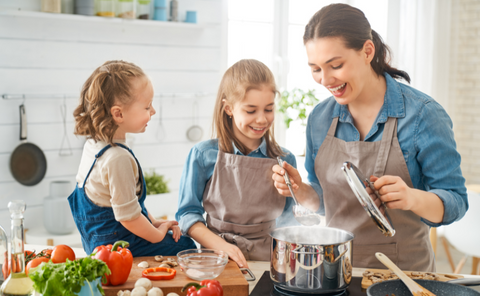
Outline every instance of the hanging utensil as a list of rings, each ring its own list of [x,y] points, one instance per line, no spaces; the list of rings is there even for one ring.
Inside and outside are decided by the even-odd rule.
[[[386,207],[382,201],[381,207],[383,207],[383,214],[369,195],[366,189],[368,186],[378,199],[380,198],[373,185],[368,178],[367,179],[358,168],[350,162],[345,162],[341,168],[349,185],[360,203],[384,235],[388,237],[391,237],[395,235],[395,231]]]
[[[160,98],[159,101],[160,101],[159,104],[158,112],[159,116],[159,124],[157,128],[157,131],[156,136],[158,141],[162,142],[165,138],[166,135],[162,120],[162,98]]]
[[[293,213],[296,220],[301,224],[307,226],[319,225],[321,223],[321,219],[320,215],[315,213],[299,204],[293,191],[291,182],[289,178],[288,174],[285,169],[284,177],[283,176],[291,194],[291,196],[294,200],[295,204],[292,208]],[[283,168],[283,161],[278,155],[277,160],[279,165]]]
[[[193,105],[193,118],[194,124],[186,131],[187,139],[193,142],[197,142],[201,140],[203,135],[203,130],[201,126],[199,126],[198,121],[198,112],[199,114],[197,101],[195,101]]]
[[[64,133],[63,136],[59,152],[59,156],[69,156],[73,155],[73,153],[69,140],[67,130],[66,120],[67,108],[65,97],[63,103],[60,107],[62,117]],[[66,145],[65,149],[64,145]]]

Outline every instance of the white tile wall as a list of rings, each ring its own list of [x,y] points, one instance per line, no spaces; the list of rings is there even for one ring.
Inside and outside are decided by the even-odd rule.
[[[0,94],[28,94],[25,102],[28,126],[28,141],[35,143],[45,152],[48,166],[46,176],[38,185],[29,187],[21,185],[14,180],[9,169],[9,159],[12,152],[19,143],[19,125],[18,108],[23,99],[0,99],[0,224],[5,228],[9,228],[8,200],[23,199],[28,203],[24,221],[27,228],[35,228],[42,223],[42,209],[43,197],[48,196],[50,182],[56,180],[70,180],[73,186],[85,139],[73,135],[74,120],[72,113],[78,102],[77,96],[83,83],[93,70],[107,60],[120,59],[131,61],[142,67],[152,80],[156,94],[165,94],[155,98],[154,107],[158,110],[144,134],[134,135],[129,141],[144,170],[153,169],[170,180],[169,185],[173,191],[177,190],[184,161],[193,143],[186,138],[186,131],[194,122],[193,103],[197,102],[199,113],[198,123],[204,130],[203,140],[211,137],[211,119],[216,91],[223,72],[225,43],[222,31],[225,24],[222,16],[225,0],[179,0],[180,19],[184,18],[185,10],[197,10],[198,25],[137,20],[108,19],[75,15],[66,15],[14,10],[10,1],[0,0]],[[66,130],[73,152],[73,156],[60,156],[59,151],[65,131],[60,109],[63,103],[67,106]],[[21,0],[17,4],[35,10],[34,1]],[[161,139],[158,134],[160,115],[165,134]],[[187,95],[173,97],[174,93]],[[160,104],[162,111],[159,115]]]
[[[461,0],[457,1],[452,1],[452,33],[451,52],[452,86],[450,89],[450,98],[453,102],[454,108],[454,117],[453,115],[455,133],[458,149],[462,157],[462,170],[468,184],[480,184],[480,20],[480,1],[476,0]]]

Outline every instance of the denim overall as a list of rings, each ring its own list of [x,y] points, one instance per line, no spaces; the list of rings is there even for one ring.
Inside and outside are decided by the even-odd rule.
[[[84,188],[90,174],[98,158],[102,156],[105,151],[109,149],[112,145],[106,145],[99,153],[95,155],[95,159],[84,181],[83,185],[80,189],[77,184],[75,189],[68,199],[74,220],[81,235],[83,247],[87,254],[91,254],[96,246],[103,245],[112,244],[119,240],[123,240],[129,242],[129,249],[132,253],[134,257],[143,256],[165,255],[170,256],[175,255],[182,250],[196,248],[196,246],[190,238],[182,236],[177,243],[175,242],[170,232],[166,234],[163,240],[157,243],[152,243],[132,233],[128,230],[119,222],[115,220],[113,209],[110,207],[101,207],[94,204],[87,196]],[[131,149],[121,144],[117,143],[117,145],[129,151],[135,159],[139,168],[139,175],[142,180],[142,186],[141,195],[138,201],[141,207],[141,212],[151,224],[144,202],[146,198],[146,186],[141,167]]]

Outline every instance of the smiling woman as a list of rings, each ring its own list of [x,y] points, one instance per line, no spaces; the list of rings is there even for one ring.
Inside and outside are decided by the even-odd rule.
[[[320,212],[325,212],[327,225],[352,232],[355,236],[353,251],[353,267],[383,268],[374,256],[375,252],[383,252],[404,270],[435,271],[434,258],[429,238],[429,227],[449,224],[461,218],[468,207],[465,184],[460,168],[460,156],[456,149],[451,120],[443,108],[434,99],[394,79],[411,80],[406,72],[393,68],[389,63],[389,50],[380,37],[372,28],[361,10],[345,4],[333,4],[323,8],[313,15],[305,28],[303,39],[306,48],[308,61],[313,79],[327,89],[333,95],[316,106],[308,118],[305,166],[308,173],[307,182],[303,182],[298,172],[292,168],[286,168],[296,191],[296,196],[304,200],[320,200]],[[383,237],[350,190],[340,168],[345,161],[350,161],[370,178],[381,200],[385,203],[397,231],[394,237]],[[276,187],[281,194],[288,195],[281,168],[276,168],[274,178]]]

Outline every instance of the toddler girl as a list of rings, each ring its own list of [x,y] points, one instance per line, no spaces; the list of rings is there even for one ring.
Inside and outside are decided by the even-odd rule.
[[[77,176],[77,187],[68,199],[76,225],[81,234],[83,247],[89,255],[96,246],[110,244],[120,240],[129,241],[129,248],[134,256],[173,255],[182,250],[196,247],[190,238],[182,237],[176,221],[155,220],[145,207],[146,187],[140,164],[126,144],[126,133],[143,133],[155,110],[152,105],[153,97],[152,83],[140,68],[134,64],[122,61],[108,61],[94,71],[83,86],[79,105],[74,112],[75,122],[75,134],[87,136]]]
[[[275,97],[278,93],[272,72],[261,62],[254,60],[241,60],[228,69],[224,75],[219,88],[214,111],[213,126],[216,138],[199,143],[192,148],[187,158],[180,183],[179,207],[176,217],[183,233],[189,235],[204,247],[223,250],[241,267],[247,267],[246,260],[270,260],[271,239],[269,233],[275,228],[276,220],[294,220],[292,212],[292,200],[281,196],[274,187],[272,179],[272,168],[277,162],[276,157],[280,156],[290,164],[296,166],[295,157],[288,151],[280,147],[275,141],[273,131]],[[206,221],[203,216],[206,210]]]

